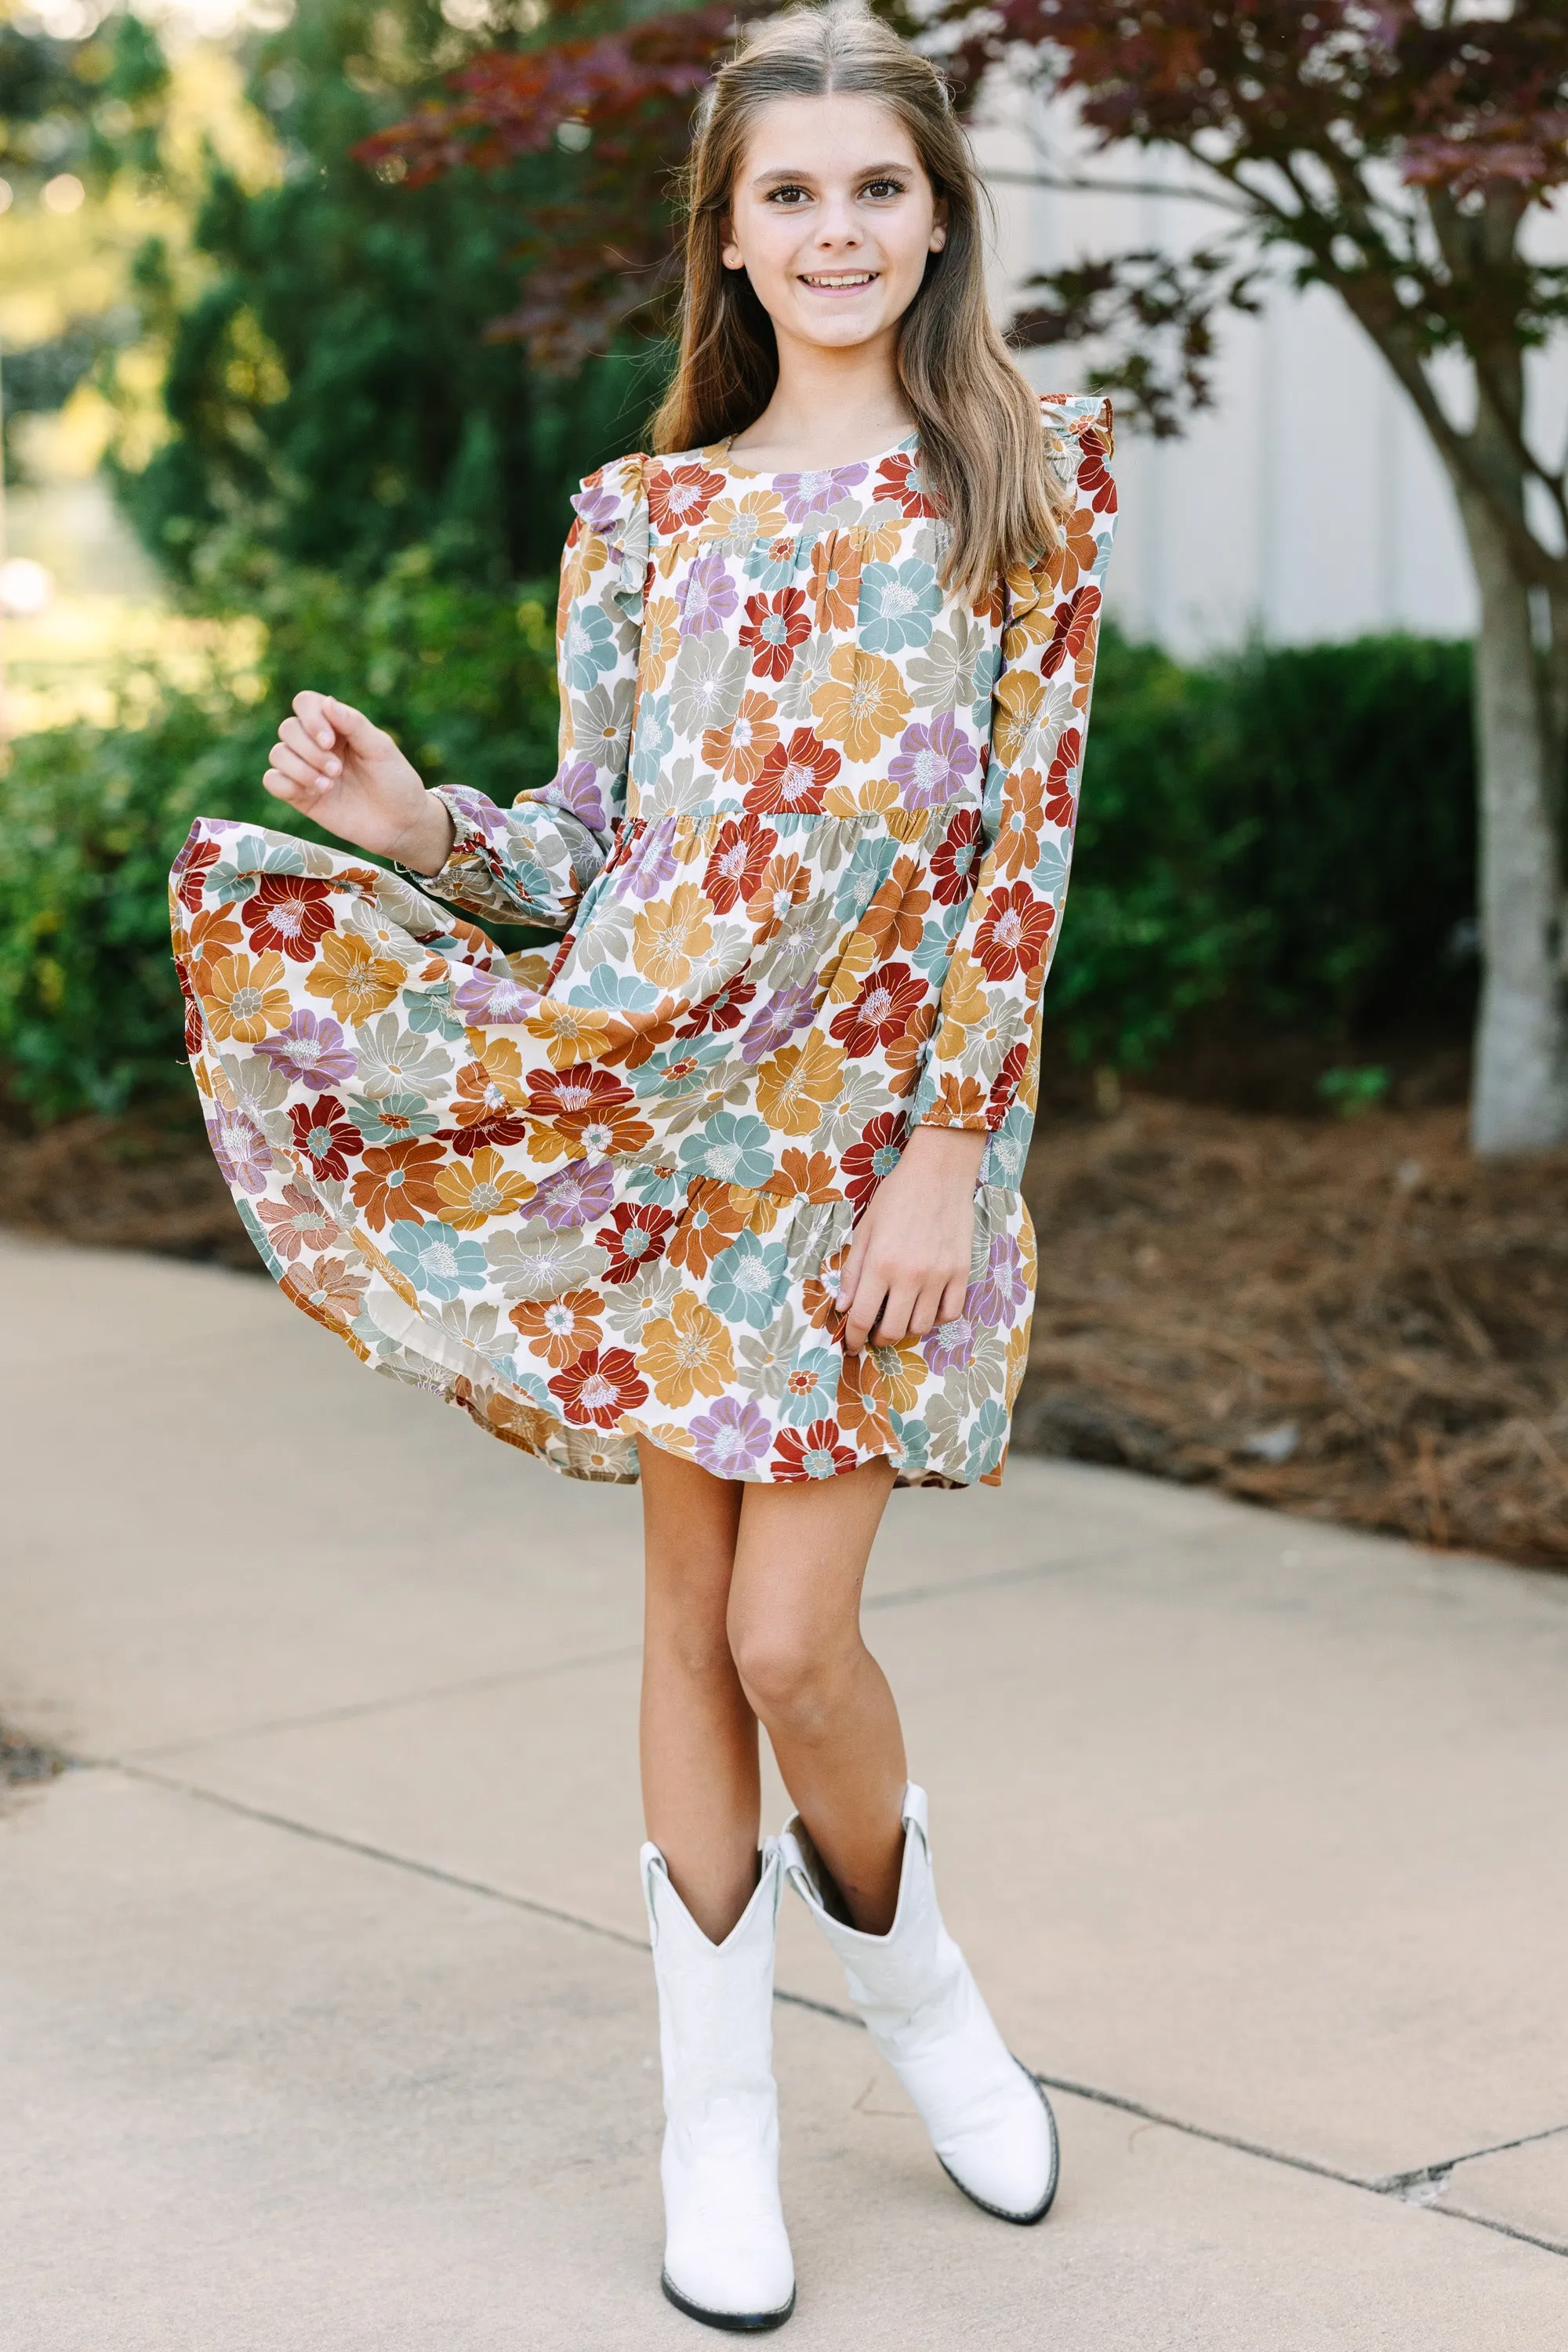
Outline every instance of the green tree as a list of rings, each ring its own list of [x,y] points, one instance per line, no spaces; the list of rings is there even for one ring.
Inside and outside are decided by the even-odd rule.
[[[612,353],[569,381],[536,379],[513,344],[486,334],[490,321],[516,298],[515,218],[548,184],[550,158],[518,166],[506,206],[466,177],[412,193],[352,160],[354,144],[416,102],[463,51],[433,0],[314,0],[282,31],[255,42],[248,59],[247,95],[271,123],[282,162],[277,182],[256,190],[213,160],[194,238],[204,278],[192,289],[157,242],[143,249],[136,272],[142,302],[168,339],[165,403],[172,436],[141,472],[121,472],[118,490],[145,544],[173,573],[220,595],[235,536],[259,542],[283,559],[368,580],[402,549],[424,543],[444,572],[492,584],[548,573],[558,560],[570,492],[582,473],[626,443],[643,381],[631,364]]]

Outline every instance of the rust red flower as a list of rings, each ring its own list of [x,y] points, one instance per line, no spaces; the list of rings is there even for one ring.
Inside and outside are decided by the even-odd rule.
[[[642,1269],[664,1255],[676,1220],[673,1213],[649,1203],[623,1203],[614,1211],[610,1219],[595,1235],[595,1243],[607,1253],[603,1279],[614,1286],[634,1280]]]
[[[255,893],[240,911],[254,949],[277,950],[295,961],[311,962],[317,942],[334,927],[333,893],[328,884],[317,877],[284,874],[263,874]]]
[[[830,1034],[840,1042],[851,1059],[865,1058],[900,1036],[927,993],[926,983],[904,962],[889,962],[877,967],[868,975],[853,1003],[840,1010],[830,1024]]]
[[[795,648],[810,635],[811,622],[803,593],[786,588],[769,595],[754,595],[746,600],[744,624],[739,632],[739,641],[752,655],[752,674],[775,680],[785,677],[793,665]]]
[[[348,1178],[348,1160],[360,1158],[364,1146],[358,1129],[350,1121],[341,1099],[331,1094],[320,1097],[311,1104],[295,1106],[289,1114],[295,1149],[318,1178],[340,1181]]]
[[[987,901],[985,915],[975,936],[974,955],[989,981],[1004,981],[1032,971],[1042,963],[1056,918],[1051,903],[1039,898],[1026,882],[1019,882],[1005,890],[994,891]]]
[[[715,911],[725,914],[753,893],[778,843],[778,835],[752,814],[723,822],[704,871],[702,891]]]
[[[648,1395],[647,1385],[638,1375],[634,1357],[626,1348],[591,1349],[547,1382],[551,1392],[560,1400],[566,1422],[578,1426],[613,1427],[624,1413],[643,1405]]]
[[[836,1420],[817,1420],[804,1430],[786,1428],[779,1433],[772,1466],[775,1479],[783,1483],[797,1483],[847,1474],[858,1466],[856,1454],[842,1443],[842,1435]]]
[[[826,790],[841,767],[840,753],[822,742],[811,728],[802,727],[773,747],[744,797],[744,807],[761,814],[820,813]]]

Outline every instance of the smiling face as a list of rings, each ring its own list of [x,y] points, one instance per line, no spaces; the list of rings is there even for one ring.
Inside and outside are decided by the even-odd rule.
[[[945,243],[945,218],[908,131],[893,113],[873,99],[847,94],[773,100],[756,116],[731,196],[721,254],[726,268],[744,270],[778,334],[820,348],[847,349],[891,333],[920,289],[929,256]]]

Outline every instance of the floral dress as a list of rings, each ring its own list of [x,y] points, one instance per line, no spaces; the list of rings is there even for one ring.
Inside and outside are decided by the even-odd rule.
[[[1027,1351],[1036,1247],[1019,1188],[1036,1102],[1039,998],[1060,926],[1114,500],[1109,408],[1091,398],[1042,403],[1053,463],[1077,493],[1060,549],[975,604],[941,584],[945,530],[924,492],[916,443],[828,472],[758,474],[718,446],[671,457],[628,457],[589,477],[577,496],[560,593],[561,766],[505,810],[461,784],[440,789],[456,833],[444,869],[425,880],[243,824],[198,819],[172,874],[173,919],[192,1062],[217,1160],[256,1247],[287,1295],[374,1367],[459,1403],[487,1430],[578,1477],[633,1480],[640,1438],[729,1478],[775,1483],[828,1476],[889,1457],[901,1484],[996,1481]],[[845,1354],[837,1289],[852,1228],[918,1123],[986,1132],[964,1311],[921,1339]],[[564,932],[553,956],[507,954],[448,908]]]

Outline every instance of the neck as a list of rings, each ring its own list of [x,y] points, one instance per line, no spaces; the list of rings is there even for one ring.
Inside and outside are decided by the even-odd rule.
[[[846,349],[825,348],[778,335],[779,374],[773,394],[761,415],[732,441],[735,455],[771,471],[825,469],[869,457],[910,434],[915,423],[899,380],[895,362],[896,327],[867,342]]]

